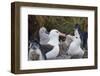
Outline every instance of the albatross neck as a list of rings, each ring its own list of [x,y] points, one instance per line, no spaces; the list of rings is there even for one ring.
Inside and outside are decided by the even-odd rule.
[[[53,46],[58,45],[59,45],[59,37],[55,37],[54,39],[53,37],[51,38],[50,39],[48,43],[48,44],[55,45]]]

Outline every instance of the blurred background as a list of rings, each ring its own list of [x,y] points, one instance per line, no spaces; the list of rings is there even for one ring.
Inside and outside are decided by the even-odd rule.
[[[39,40],[38,34],[40,27],[45,26],[43,27],[47,27],[45,28],[49,31],[48,32],[52,29],[57,29],[61,32],[68,34],[73,34],[73,29],[75,25],[75,24],[79,24],[81,28],[81,30],[87,32],[88,30],[88,18],[86,17],[73,17],[69,16],[71,17],[67,16],[49,16],[35,15],[28,15],[28,26],[29,24],[28,33],[28,37],[30,38],[28,38],[30,41],[35,39],[33,38],[37,38]]]

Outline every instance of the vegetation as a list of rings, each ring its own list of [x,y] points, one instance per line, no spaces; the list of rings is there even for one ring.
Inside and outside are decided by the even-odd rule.
[[[33,36],[32,37],[33,39],[34,35],[35,37],[38,32],[40,27],[42,26],[46,27],[49,32],[51,29],[57,29],[62,32],[67,33],[73,33],[73,29],[75,24],[79,24],[80,25],[82,30],[85,31],[87,31],[88,23],[88,18],[86,17],[71,17],[65,16],[67,17],[63,16],[43,16],[35,15],[37,16],[33,15],[30,15],[28,16],[29,20],[28,18],[29,24],[29,37]]]

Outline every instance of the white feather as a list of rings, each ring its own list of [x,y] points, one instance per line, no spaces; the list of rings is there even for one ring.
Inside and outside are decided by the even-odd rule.
[[[49,37],[50,39],[48,43],[49,44],[54,46],[52,50],[51,51],[46,53],[46,55],[47,59],[51,59],[56,57],[57,55],[58,57],[59,51],[59,33],[56,32],[59,30],[53,30],[55,29],[51,30]]]
[[[80,57],[78,58],[81,58],[83,56],[84,52],[81,48],[80,46],[81,42],[80,36],[77,29],[76,31],[75,29],[75,35],[71,44],[70,45],[69,49],[68,50],[68,54],[72,56],[76,55]]]

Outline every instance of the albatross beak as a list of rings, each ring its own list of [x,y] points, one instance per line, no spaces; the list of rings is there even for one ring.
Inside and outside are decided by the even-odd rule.
[[[59,35],[65,37],[67,36],[63,33],[59,32]]]

